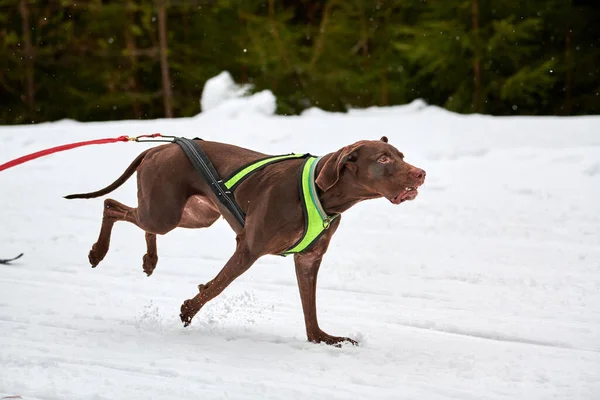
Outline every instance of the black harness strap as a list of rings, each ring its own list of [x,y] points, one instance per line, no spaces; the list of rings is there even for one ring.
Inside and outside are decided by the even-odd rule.
[[[203,150],[195,141],[186,138],[177,137],[173,141],[180,146],[194,167],[204,178],[218,199],[232,214],[243,228],[245,224],[245,214],[240,208],[235,200],[232,192],[226,188],[221,178],[211,162]]]

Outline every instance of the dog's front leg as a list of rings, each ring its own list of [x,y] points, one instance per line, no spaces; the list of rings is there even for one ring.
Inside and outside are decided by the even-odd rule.
[[[250,252],[246,244],[245,240],[238,237],[238,243],[235,252],[223,268],[214,279],[205,284],[199,286],[199,293],[192,299],[185,300],[181,307],[181,312],[180,317],[185,326],[189,325],[192,319],[203,306],[209,301],[218,295],[232,282],[243,273],[250,268],[258,258]]]
[[[309,341],[316,343],[324,342],[331,345],[340,346],[342,342],[346,341],[355,345],[359,344],[356,341],[346,337],[340,337],[332,336],[322,331],[318,324],[316,306],[316,295],[317,277],[323,254],[316,254],[309,252],[305,254],[296,254],[294,258],[297,278],[301,299],[305,322],[307,336]]]

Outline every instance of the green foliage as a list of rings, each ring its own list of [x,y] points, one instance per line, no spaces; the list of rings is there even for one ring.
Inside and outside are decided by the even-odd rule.
[[[531,105],[535,103],[546,96],[555,83],[557,78],[553,71],[554,66],[556,62],[552,60],[543,63],[535,67],[526,66],[522,68],[516,73],[505,80],[501,88],[500,95],[502,99],[525,105]]]
[[[255,90],[272,89],[278,100],[278,113],[295,114],[313,105],[330,111],[344,111],[352,107],[401,104],[420,98],[460,113],[476,112],[499,115],[522,114],[591,114],[600,112],[600,9],[567,0],[536,2],[517,0],[298,0],[167,0],[167,52],[174,116],[191,116],[200,112],[199,99],[206,80],[227,69],[239,83],[251,83]],[[34,0],[0,0],[0,124],[18,124],[70,118],[84,121],[113,119],[156,118],[164,116],[164,92],[161,72],[157,0],[64,0],[49,2]]]

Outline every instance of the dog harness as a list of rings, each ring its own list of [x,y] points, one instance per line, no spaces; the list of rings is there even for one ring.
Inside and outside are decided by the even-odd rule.
[[[330,224],[339,214],[329,216],[324,210],[318,197],[315,182],[315,172],[320,158],[309,154],[292,154],[267,157],[253,162],[242,167],[235,171],[225,180],[221,179],[210,160],[197,142],[186,138],[175,138],[173,142],[180,146],[196,170],[201,174],[223,206],[227,208],[242,227],[245,226],[245,214],[234,199],[233,190],[253,173],[269,165],[279,162],[292,159],[305,159],[298,176],[300,197],[305,221],[304,232],[301,238],[289,249],[280,255],[284,256],[304,251],[308,248],[329,228]]]

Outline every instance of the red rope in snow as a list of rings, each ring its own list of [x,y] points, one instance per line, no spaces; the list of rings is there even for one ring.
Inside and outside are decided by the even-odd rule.
[[[98,144],[104,144],[120,142],[137,141],[141,138],[148,138],[167,137],[169,136],[164,136],[159,133],[155,133],[153,134],[143,135],[135,137],[124,136],[120,136],[116,138],[110,138],[93,140],[73,143],[59,146],[36,152],[16,159],[0,165],[0,171],[2,171],[29,161],[51,154],[84,146]]]

